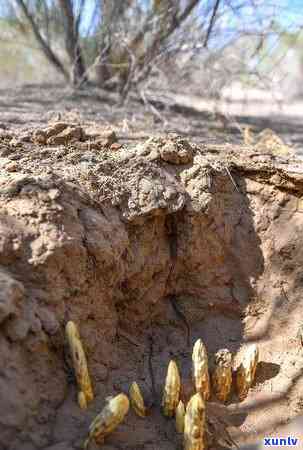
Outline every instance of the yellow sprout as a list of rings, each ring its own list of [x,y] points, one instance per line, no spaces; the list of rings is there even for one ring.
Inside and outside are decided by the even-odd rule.
[[[143,395],[142,397],[141,391],[137,383],[135,382],[134,381],[131,385],[129,393],[130,397],[130,402],[132,407],[136,413],[138,415],[141,417],[145,417],[147,414],[146,408],[144,402]]]
[[[201,339],[198,339],[195,343],[193,349],[192,357],[193,365],[193,379],[195,386],[196,391],[199,392],[204,400],[208,400],[210,396],[210,382],[208,366],[208,359],[206,349]]]
[[[185,408],[184,403],[180,400],[176,409],[176,429],[178,433],[183,433],[184,431],[185,410]]]
[[[215,355],[215,368],[212,377],[212,386],[215,394],[218,399],[223,402],[227,400],[231,390],[232,382],[232,356],[228,349],[223,349],[218,351]]]
[[[177,365],[175,361],[171,360],[168,367],[163,394],[162,401],[163,415],[170,417],[174,416],[176,409],[178,405],[180,396],[181,382],[179,372]]]
[[[89,444],[92,439],[98,444],[102,444],[104,442],[104,438],[114,430],[123,420],[129,410],[129,402],[128,397],[122,393],[114,397],[107,399],[107,403],[99,415],[98,414],[91,424],[89,428],[89,435],[87,439],[84,444],[84,450],[88,449]]]
[[[92,401],[94,397],[90,378],[88,370],[86,357],[80,338],[79,332],[74,322],[69,321],[66,326],[66,335],[70,350],[73,365],[78,386],[79,390],[78,400],[80,408],[85,408],[85,403],[87,404]],[[83,397],[83,396],[85,397],[85,402]]]
[[[204,442],[205,422],[205,404],[203,399],[200,393],[196,393],[196,394],[192,396],[187,406],[185,415],[184,426],[184,450],[205,450]]]
[[[237,370],[237,387],[239,398],[240,400],[244,400],[247,396],[248,392],[254,381],[259,357],[259,352],[257,347],[255,344],[248,347],[245,352],[241,363]]]

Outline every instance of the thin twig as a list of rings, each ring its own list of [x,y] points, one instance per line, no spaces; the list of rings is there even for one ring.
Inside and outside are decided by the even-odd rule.
[[[227,173],[229,177],[230,178],[232,183],[237,191],[237,192],[241,193],[235,181],[234,180],[234,179],[231,174],[229,169],[227,168],[229,167],[225,167]]]
[[[221,0],[216,0],[216,2],[214,6],[212,15],[210,21],[207,31],[203,47],[206,48],[208,44],[209,38],[212,31],[216,16],[219,7],[220,1]]]
[[[127,44],[128,43],[124,41],[123,43],[129,56],[130,60],[129,68],[128,71],[127,80],[124,85],[121,92],[121,105],[124,105],[129,93],[132,84],[134,79],[134,76],[137,64],[137,58],[135,54]]]
[[[140,96],[142,99],[145,106],[149,108],[153,115],[154,115],[160,119],[160,120],[163,124],[165,126],[167,125],[167,121],[160,113],[152,104],[153,103],[149,102],[147,98],[146,99],[145,91],[142,89],[138,91]]]

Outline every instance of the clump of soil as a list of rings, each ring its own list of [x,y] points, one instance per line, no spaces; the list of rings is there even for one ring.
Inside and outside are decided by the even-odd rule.
[[[137,145],[120,145],[111,130],[102,130],[94,123],[61,123],[33,129],[22,140],[15,131],[6,130],[0,137],[0,345],[2,360],[0,375],[0,395],[2,410],[0,421],[0,448],[11,450],[69,450],[81,448],[90,422],[101,409],[107,396],[128,390],[130,383],[136,379],[147,391],[151,390],[149,363],[150,336],[153,340],[153,363],[158,405],[168,362],[172,357],[177,360],[184,378],[190,377],[191,347],[196,338],[202,338],[211,354],[224,347],[236,353],[244,342],[259,340],[261,362],[256,383],[240,409],[235,395],[223,414],[241,413],[230,433],[240,440],[250,440],[288,419],[303,410],[298,394],[302,388],[303,352],[297,335],[302,315],[302,217],[303,171],[298,161],[271,156],[251,147],[198,145],[177,136],[155,137]],[[162,417],[157,407],[149,418],[141,419],[130,413],[127,420],[107,439],[104,449],[175,449],[180,443],[172,424]],[[80,411],[76,401],[76,388],[67,376],[64,354],[64,328],[67,320],[74,320],[79,327],[86,351],[96,397],[87,411]],[[172,296],[190,326],[190,341],[188,345],[184,323],[173,307]]]

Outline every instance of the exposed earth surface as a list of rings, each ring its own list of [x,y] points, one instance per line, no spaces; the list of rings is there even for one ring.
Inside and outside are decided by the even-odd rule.
[[[131,382],[138,381],[147,398],[155,397],[151,415],[143,419],[130,411],[126,419],[105,441],[104,450],[170,450],[182,448],[182,438],[176,433],[174,422],[163,417],[160,411],[161,395],[168,363],[172,358],[177,361],[185,387],[190,382],[192,345],[200,337],[207,347],[211,368],[213,354],[222,347],[234,352],[236,367],[247,345],[254,342],[259,346],[260,356],[255,383],[244,401],[240,403],[234,390],[225,406],[212,399],[210,405],[238,445],[256,442],[266,435],[278,436],[282,425],[301,415],[303,410],[303,302],[302,252],[303,240],[303,168],[301,159],[303,128],[300,117],[282,114],[237,116],[200,111],[196,104],[175,99],[169,108],[154,98],[147,106],[133,98],[124,106],[118,106],[113,95],[93,90],[74,92],[62,88],[29,86],[0,92],[0,353],[2,362],[0,372],[0,450],[76,450],[82,448],[90,423],[104,405],[106,397],[128,391]],[[76,386],[66,366],[64,328],[69,319],[78,325],[87,356],[95,397],[86,411],[80,410],[76,400]],[[210,449],[228,448],[219,430],[210,439]],[[152,392],[151,365],[156,384]]]

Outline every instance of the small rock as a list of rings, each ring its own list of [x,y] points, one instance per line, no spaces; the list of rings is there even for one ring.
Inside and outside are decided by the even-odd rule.
[[[84,138],[85,140],[89,140],[92,142],[101,141],[103,142],[105,146],[111,146],[112,144],[117,142],[117,136],[114,130],[105,130],[101,132],[101,131],[97,130],[93,130],[87,129],[84,134]]]
[[[111,144],[110,148],[112,151],[116,151],[122,148],[122,144],[118,143],[115,143]]]
[[[168,141],[164,146],[160,148],[160,153],[162,160],[163,160],[172,164],[180,165],[181,164],[187,164],[193,161],[193,151],[190,145],[187,141],[183,140],[175,141]]]
[[[56,145],[67,144],[67,143],[80,141],[82,138],[82,129],[79,125],[78,127],[68,127],[64,129],[61,133],[54,135],[53,135],[47,139],[47,143],[49,144]]]
[[[11,172],[15,172],[19,169],[19,165],[15,162],[12,162],[5,166],[6,171]]]
[[[65,122],[55,122],[51,124],[45,129],[44,130],[46,134],[47,139],[48,139],[53,136],[57,135],[70,126],[71,125]]]
[[[33,142],[44,145],[45,144],[46,144],[47,139],[47,135],[46,131],[42,130],[43,129],[39,129],[35,131],[33,135]]]

